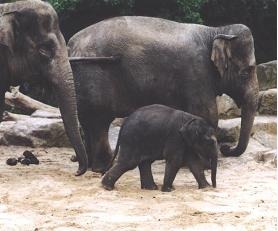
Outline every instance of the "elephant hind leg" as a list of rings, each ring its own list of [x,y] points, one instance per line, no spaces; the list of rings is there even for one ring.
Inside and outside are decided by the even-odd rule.
[[[101,115],[99,116],[92,116],[90,119],[93,121],[90,121],[88,128],[87,127],[84,131],[85,135],[85,140],[88,152],[88,157],[89,165],[92,169],[92,171],[97,172],[104,173],[107,169],[110,164],[112,157],[112,153],[109,142],[108,137],[109,128],[111,121],[112,123],[113,118],[109,119],[99,119],[101,118],[105,118],[105,117]]]
[[[105,174],[101,182],[103,186],[106,190],[113,190],[116,182],[124,173],[137,167],[137,160],[131,157],[130,162],[126,157],[121,156],[121,153],[117,154],[120,156],[116,162]]]

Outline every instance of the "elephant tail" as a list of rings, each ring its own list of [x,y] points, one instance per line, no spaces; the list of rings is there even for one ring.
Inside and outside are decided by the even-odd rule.
[[[123,123],[120,129],[118,136],[116,147],[114,151],[113,156],[110,162],[110,163],[105,171],[102,175],[104,175],[112,166],[116,158],[119,151],[120,144],[121,132],[124,126],[124,123]]]

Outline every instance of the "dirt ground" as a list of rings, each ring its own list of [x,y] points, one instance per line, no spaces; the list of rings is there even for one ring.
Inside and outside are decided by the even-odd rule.
[[[80,177],[73,176],[78,164],[70,162],[70,157],[73,153],[73,149],[61,148],[42,148],[34,149],[36,154],[40,161],[40,165],[24,166],[20,164],[13,166],[8,166],[5,162],[7,158],[20,156],[26,149],[31,150],[30,148],[13,146],[9,147],[0,146],[0,230],[18,230],[22,231],[36,230],[59,231],[92,230],[143,230],[238,230],[277,230],[277,186],[276,169],[271,161],[263,162],[256,161],[255,157],[258,152],[263,152],[267,149],[253,140],[245,154],[238,158],[220,158],[217,179],[217,189],[210,188],[198,191],[196,182],[190,172],[186,169],[181,169],[174,183],[176,190],[169,193],[164,193],[160,191],[153,191],[141,190],[138,169],[126,173],[117,183],[115,191],[105,191],[100,184],[101,176],[90,171]],[[157,184],[161,187],[164,171],[164,164],[162,160],[153,164],[154,177]],[[210,183],[210,174],[207,172],[207,178]]]

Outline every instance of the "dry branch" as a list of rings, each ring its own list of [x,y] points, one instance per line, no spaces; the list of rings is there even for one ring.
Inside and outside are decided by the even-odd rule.
[[[12,113],[5,111],[3,114],[3,121],[13,121],[26,120],[30,118],[30,116],[18,114]]]
[[[21,93],[15,87],[14,89],[13,87],[12,92],[6,92],[5,97],[5,103],[10,106],[22,109],[26,109],[31,111],[33,112],[38,110],[50,112],[55,114],[59,114],[60,113],[58,108],[50,106],[33,99],[32,98]]]

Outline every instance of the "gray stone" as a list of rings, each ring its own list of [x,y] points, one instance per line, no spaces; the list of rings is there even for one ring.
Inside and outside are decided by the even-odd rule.
[[[275,115],[277,114],[277,89],[268,89],[270,90],[262,91],[260,92],[259,97],[259,105],[258,110],[260,114]]]
[[[15,145],[35,147],[69,147],[71,146],[66,135],[64,128],[63,121],[60,119],[34,118],[30,117],[30,119],[26,120],[20,120],[16,122],[11,123],[10,121],[1,123],[2,131],[2,137],[0,137],[0,143],[7,145]]]
[[[277,121],[276,116],[256,116],[252,130],[251,135],[252,139],[253,138],[263,145],[274,149],[277,148],[276,134],[277,126]],[[240,132],[241,122],[241,118],[233,118],[235,119],[219,120],[217,136],[219,142],[234,142],[238,141]]]
[[[272,149],[274,150],[271,150],[259,152],[256,154],[255,159],[258,162],[267,162],[271,164],[275,167],[277,167],[277,149]]]
[[[238,117],[241,115],[241,111],[237,106],[232,98],[225,94],[221,95],[223,96],[218,96],[217,99],[218,114],[220,119],[225,119]]]
[[[265,90],[273,88],[277,88],[277,61],[275,60],[265,63],[264,63],[257,65],[257,75],[259,83],[260,90]]]

